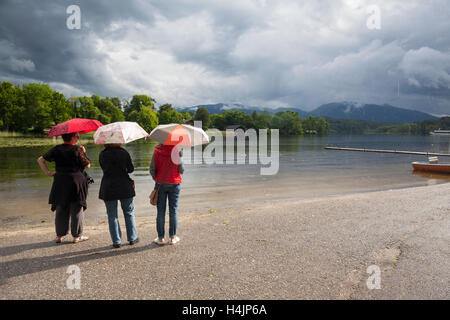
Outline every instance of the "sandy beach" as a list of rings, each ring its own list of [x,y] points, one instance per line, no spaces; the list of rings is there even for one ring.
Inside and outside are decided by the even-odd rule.
[[[301,200],[276,201],[238,206],[230,198],[230,206],[220,208],[215,212],[186,212],[180,207],[179,235],[182,240],[178,245],[160,247],[151,243],[155,236],[155,214],[137,217],[138,232],[141,242],[131,247],[124,241],[121,249],[112,249],[106,220],[95,224],[86,224],[84,233],[91,237],[87,242],[72,244],[69,236],[61,246],[54,243],[54,231],[51,223],[26,227],[13,226],[3,227],[0,233],[0,299],[450,299],[450,183],[437,185]],[[68,267],[73,265],[80,267],[81,289],[67,289]],[[380,269],[381,289],[369,289],[367,268],[374,265]],[[121,217],[122,230],[125,235],[123,217]]]

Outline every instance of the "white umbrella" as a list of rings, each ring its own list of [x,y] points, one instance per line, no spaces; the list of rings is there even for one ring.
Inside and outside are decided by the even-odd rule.
[[[150,135],[139,125],[135,122],[116,122],[100,127],[93,136],[95,144],[124,144],[146,137]]]
[[[160,125],[153,130],[150,134],[150,138],[160,143],[167,145],[175,145],[186,146],[191,147],[197,145],[206,144],[210,142],[209,137],[203,129],[184,124],[167,124],[163,125]]]

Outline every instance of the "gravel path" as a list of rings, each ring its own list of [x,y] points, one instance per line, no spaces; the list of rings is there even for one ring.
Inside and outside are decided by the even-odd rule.
[[[213,213],[180,213],[179,232],[182,241],[176,245],[159,247],[151,242],[155,236],[155,215],[137,218],[140,243],[134,246],[124,245],[119,249],[112,249],[106,224],[84,227],[91,240],[73,245],[70,241],[59,245],[53,243],[54,231],[49,227],[40,227],[27,230],[2,230],[0,234],[0,299],[450,299],[450,184],[431,186],[298,201],[280,202],[219,210]],[[68,267],[74,265],[80,268],[81,289],[67,289]],[[369,290],[367,268],[375,264],[380,271],[381,289]]]

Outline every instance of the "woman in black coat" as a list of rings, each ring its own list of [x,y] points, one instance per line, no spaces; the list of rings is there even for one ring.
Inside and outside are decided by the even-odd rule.
[[[114,248],[119,248],[121,243],[121,231],[118,219],[118,215],[117,204],[119,199],[125,219],[127,238],[131,246],[139,241],[137,234],[134,216],[134,208],[133,199],[135,195],[134,182],[128,175],[134,171],[134,167],[129,153],[118,144],[107,144],[99,156],[99,162],[104,174],[101,183],[99,195],[100,199],[104,200],[107,212],[110,233]]]

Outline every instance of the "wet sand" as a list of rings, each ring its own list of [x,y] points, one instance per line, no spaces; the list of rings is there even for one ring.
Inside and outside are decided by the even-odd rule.
[[[298,174],[290,174],[286,173],[273,176],[262,177],[255,174],[246,176],[239,180],[240,176],[233,168],[226,168],[227,178],[226,183],[219,179],[213,185],[211,178],[204,174],[198,177],[188,175],[182,185],[179,207],[183,215],[204,214],[212,210],[230,210],[238,206],[245,206],[270,204],[274,201],[284,201],[314,199],[361,193],[414,187],[439,184],[450,182],[450,175],[409,172],[405,170],[404,175],[412,178],[397,181],[391,174],[398,171],[396,166],[384,166],[375,172],[371,169],[352,169],[350,174],[345,170],[326,171],[316,175],[309,172],[302,172]],[[48,188],[37,188],[36,192],[24,196],[16,189],[10,192],[2,191],[0,196],[2,204],[0,211],[1,228],[18,229],[40,225],[53,225],[54,215],[48,204],[48,195],[51,185],[51,180],[47,180]],[[136,195],[134,199],[135,213],[137,217],[154,217],[156,213],[156,208],[149,205],[148,196],[155,185],[149,176],[135,178],[136,188]],[[89,187],[88,208],[85,214],[86,224],[107,223],[106,209],[103,201],[98,199],[100,179],[94,184]]]
[[[137,216],[138,231],[141,242],[135,246],[124,245],[121,249],[112,249],[106,221],[86,223],[85,232],[92,238],[87,242],[72,244],[69,237],[65,243],[57,245],[53,242],[54,226],[46,223],[24,227],[1,227],[0,299],[450,299],[450,184],[295,200],[269,200],[262,203],[233,204],[234,199],[229,199],[230,207],[217,208],[216,212],[180,211],[179,234],[182,240],[178,245],[159,247],[151,243],[155,236],[155,214]],[[367,267],[377,265],[381,272],[381,290],[370,290],[367,286]],[[67,267],[77,265],[81,272],[81,289],[67,289]]]

